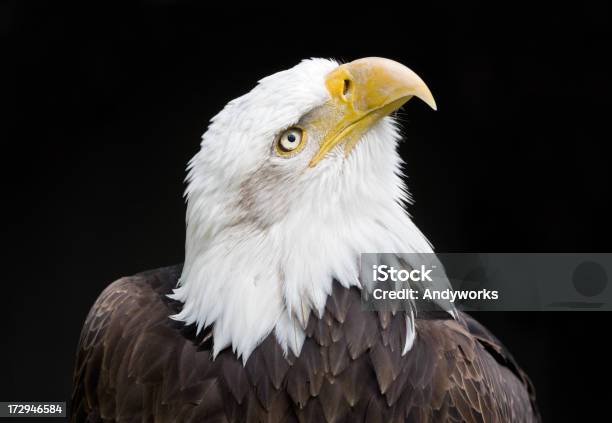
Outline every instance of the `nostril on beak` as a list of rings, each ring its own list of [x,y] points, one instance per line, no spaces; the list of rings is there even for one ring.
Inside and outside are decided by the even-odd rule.
[[[344,79],[343,83],[344,83],[343,87],[343,91],[342,93],[344,97],[346,97],[350,94],[351,84],[351,80],[349,79]]]

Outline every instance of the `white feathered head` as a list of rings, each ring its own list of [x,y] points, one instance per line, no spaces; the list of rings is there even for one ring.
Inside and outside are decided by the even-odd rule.
[[[264,78],[252,91],[230,102],[212,121],[202,140],[201,149],[190,163],[186,195],[188,200],[185,266],[179,284],[172,297],[184,303],[182,311],[174,318],[202,328],[214,324],[214,353],[229,346],[245,360],[262,339],[273,331],[282,347],[299,354],[304,337],[303,331],[311,311],[322,313],[333,279],[345,286],[359,286],[358,254],[365,252],[430,252],[429,244],[407,215],[402,205],[409,199],[401,177],[401,160],[396,150],[399,132],[390,114],[415,95],[435,109],[435,102],[425,83],[412,71],[399,63],[384,58],[367,58],[340,65],[332,60],[316,59],[306,60],[292,68]]]

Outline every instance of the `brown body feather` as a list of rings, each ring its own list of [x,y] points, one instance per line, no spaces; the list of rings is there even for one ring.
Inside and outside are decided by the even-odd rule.
[[[196,336],[192,327],[183,327],[167,317],[179,310],[180,304],[168,300],[165,295],[174,287],[180,274],[180,265],[151,271],[116,281],[103,292],[89,313],[82,332],[75,366],[72,417],[73,422],[455,422],[538,422],[533,391],[527,378],[496,338],[469,316],[462,313],[457,321],[444,318],[419,319],[416,323],[417,338],[411,351],[401,357],[405,333],[404,315],[363,310],[357,289],[346,290],[336,283],[321,319],[311,316],[307,330],[307,337],[299,357],[284,355],[272,334],[249,357],[245,367],[228,348],[211,361],[209,332]]]

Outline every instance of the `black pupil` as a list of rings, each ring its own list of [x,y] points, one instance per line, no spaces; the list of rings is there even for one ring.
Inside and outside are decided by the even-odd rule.
[[[287,138],[290,143],[292,143],[296,141],[296,136],[292,133],[288,135]]]

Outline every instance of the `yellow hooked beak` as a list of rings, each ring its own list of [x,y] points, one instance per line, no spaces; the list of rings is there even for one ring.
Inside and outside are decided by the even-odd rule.
[[[371,57],[360,59],[340,66],[326,76],[326,86],[331,96],[329,107],[332,109],[329,116],[335,120],[320,143],[319,149],[310,162],[309,166],[313,167],[333,148],[341,142],[345,142],[344,150],[347,155],[366,131],[382,118],[399,108],[414,96],[418,97],[436,111],[436,104],[430,90],[417,74],[400,63],[384,58]]]

